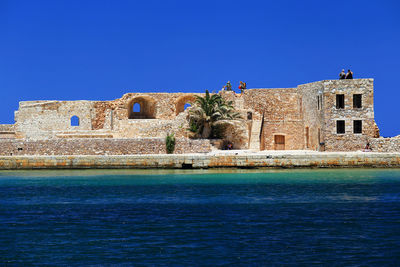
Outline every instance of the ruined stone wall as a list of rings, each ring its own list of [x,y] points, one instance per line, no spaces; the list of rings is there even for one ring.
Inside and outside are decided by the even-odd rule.
[[[260,144],[261,149],[275,149],[275,135],[284,136],[286,150],[298,149],[321,150],[320,143],[325,143],[324,149],[328,151],[352,151],[362,149],[369,139],[379,135],[374,119],[373,104],[373,79],[360,79],[358,80],[330,80],[300,85],[296,88],[274,89],[247,89],[244,94],[237,94],[231,91],[221,91],[220,94],[229,101],[233,101],[234,106],[242,115],[244,124],[239,127],[246,141],[238,143],[236,131],[230,130],[230,137],[242,149],[250,147],[257,149]],[[127,93],[118,99],[110,101],[31,101],[21,102],[19,109],[15,114],[15,136],[0,135],[0,137],[34,140],[43,140],[59,138],[150,138],[163,138],[169,133],[175,133],[175,137],[189,137],[187,120],[188,112],[184,110],[184,104],[195,100],[195,95],[205,94],[179,93]],[[336,94],[345,94],[345,109],[336,109]],[[346,132],[342,134],[336,134],[336,120],[344,120],[346,124]],[[362,108],[353,108],[353,94],[362,94]],[[362,134],[353,134],[353,120],[362,120]],[[71,126],[71,116],[79,116],[79,126]],[[135,103],[140,104],[140,111],[135,111],[133,107]],[[10,125],[2,128],[9,129]]]
[[[7,138],[15,138],[15,128],[14,124],[0,124],[0,139]]]
[[[323,98],[324,123],[325,125],[324,135],[325,147],[327,151],[355,151],[364,148],[369,139],[377,136],[377,128],[374,120],[373,97],[373,79],[358,79],[354,80],[334,80],[322,81],[324,89]],[[362,108],[353,108],[353,94],[362,94]],[[344,109],[336,109],[336,94],[344,94]],[[345,134],[337,134],[336,120],[345,120]],[[353,128],[354,120],[362,120],[362,133],[356,135]]]
[[[92,114],[93,102],[89,101],[25,101],[20,103],[19,110],[15,112],[15,130],[19,138],[36,139],[46,139],[55,137],[55,132],[60,131],[92,130]],[[79,126],[71,126],[71,118],[76,115],[79,119]]]
[[[93,139],[75,138],[77,139],[59,139],[45,140],[32,140],[4,139],[0,140],[0,154],[5,156],[16,155],[118,155],[141,154],[162,154],[166,153],[165,138],[110,139],[103,139],[99,138]],[[176,138],[175,154],[192,153],[202,153],[211,151],[210,140],[192,140],[184,138]]]
[[[15,128],[14,124],[0,124],[0,132],[12,132],[16,129]]]
[[[400,152],[400,138],[372,138],[368,140],[371,146],[372,151],[375,152]]]
[[[179,111],[183,111],[182,108],[186,102],[187,103],[195,100],[195,95],[201,95],[203,94],[185,93],[128,93],[121,98],[114,101],[119,104],[117,104],[115,110],[115,120],[128,120],[131,114],[132,108],[135,103],[139,103],[144,113],[142,114],[136,114],[140,117],[143,116],[148,119],[158,119],[169,120],[174,119]]]
[[[263,129],[262,133],[262,137],[264,141],[263,143],[264,145],[263,150],[299,150],[303,149],[303,121],[264,121]],[[275,136],[277,135],[284,136],[284,142],[285,140],[284,148],[276,146],[275,141]]]
[[[282,147],[279,148],[275,146],[275,136],[278,135],[284,136],[284,149],[289,150],[303,149],[303,143],[300,139],[302,135],[302,124],[303,126],[299,96],[296,88],[287,88],[285,89],[253,89],[247,90],[243,96],[243,109],[247,111],[251,111],[253,115],[253,120],[262,120],[263,115],[264,117],[260,141],[261,145],[260,148],[266,150],[283,149]],[[253,138],[258,136],[253,134]],[[252,129],[253,131],[258,129]]]
[[[166,133],[175,132],[179,136],[185,136],[186,125],[180,114],[184,111],[184,105],[189,102],[194,101],[194,94],[188,93],[177,93],[173,94],[169,93],[152,94],[130,93],[124,95],[122,98],[111,101],[28,101],[20,102],[19,110],[15,114],[16,123],[15,128],[18,138],[24,138],[36,140],[53,138],[66,133],[80,133],[88,135],[89,131],[96,130],[109,131],[116,137],[124,137],[128,138],[133,137],[161,137],[166,135]],[[134,103],[139,103],[143,112],[135,113],[132,109]],[[71,118],[76,115],[79,119],[79,126],[71,126]]]
[[[303,145],[303,149],[308,150],[319,150],[319,144],[324,141],[323,133],[324,129],[323,96],[323,84],[320,82],[313,82],[315,83],[304,84],[298,86],[299,97],[299,101],[301,106],[300,111],[303,121],[303,128],[300,132],[301,137],[303,137],[299,139]]]
[[[243,109],[253,111],[253,119],[258,120],[262,118],[262,114],[264,113],[264,120],[269,121],[279,121],[283,120],[290,121],[297,121],[302,119],[299,113],[298,97],[297,88],[286,88],[284,89],[250,89],[245,91],[244,97]]]

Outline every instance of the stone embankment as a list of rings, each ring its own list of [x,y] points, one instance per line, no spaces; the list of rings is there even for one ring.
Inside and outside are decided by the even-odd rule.
[[[165,138],[145,138],[127,139],[105,138],[55,138],[44,140],[30,140],[8,139],[0,140],[0,155],[9,156],[46,155],[121,155],[144,154],[166,154]],[[192,153],[203,153],[211,151],[210,141],[205,139],[195,140],[184,138],[176,138],[175,154]]]
[[[78,155],[63,156],[61,155],[53,156],[0,156],[0,169],[67,169],[106,168],[227,168],[231,167],[240,168],[307,168],[311,167],[322,168],[359,167],[389,167],[400,168],[400,153],[348,152],[326,152],[290,151],[278,152],[280,151],[266,151],[255,153],[238,151],[218,152],[220,151],[203,154],[178,154],[169,155],[165,154],[153,155]]]

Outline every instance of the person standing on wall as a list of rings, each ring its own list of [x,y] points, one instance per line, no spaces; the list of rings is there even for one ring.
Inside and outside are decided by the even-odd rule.
[[[247,84],[244,82],[240,81],[239,89],[240,89],[242,95],[244,92],[246,88],[247,90]]]

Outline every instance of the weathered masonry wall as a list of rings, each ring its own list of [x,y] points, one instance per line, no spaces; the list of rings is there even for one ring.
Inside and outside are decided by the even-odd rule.
[[[372,150],[376,152],[400,152],[400,138],[396,137],[398,138],[373,138],[369,140]]]
[[[324,131],[325,129],[324,124],[323,99],[322,101],[323,95],[324,87],[322,82],[317,82],[297,86],[300,95],[301,109],[300,113],[302,114],[303,122],[303,128],[300,133],[302,137],[300,142],[304,145],[304,150],[322,150],[320,144],[324,142]]]
[[[15,126],[12,124],[0,124],[0,139],[5,138],[15,138]]]
[[[314,152],[300,155],[281,154],[229,155],[201,155],[197,154],[175,155],[132,155],[120,156],[116,155],[112,156],[86,156],[82,155],[78,156],[0,156],[0,169],[65,169],[100,168],[122,168],[126,169],[131,168],[220,168],[233,167],[260,168],[264,167],[275,168],[297,168],[312,167],[328,168],[347,167],[389,167],[400,168],[400,153],[366,153]]]
[[[370,140],[375,137],[379,137],[379,131],[375,123],[374,117],[373,98],[373,79],[358,79],[356,80],[338,80],[322,81],[324,89],[323,98],[324,122],[324,135],[325,147],[327,151],[353,151],[363,149]],[[353,98],[356,93],[362,95],[362,108],[356,108],[353,105]],[[358,120],[362,122],[362,133],[354,133],[354,121]],[[345,133],[337,133],[337,121],[344,121],[345,125]],[[344,108],[337,108],[337,95],[344,95]]]
[[[28,101],[24,102],[20,102],[19,110],[15,112],[15,129],[17,137],[31,139],[46,139],[54,137],[56,132],[65,131],[73,131],[92,130],[92,118],[93,102],[89,101]],[[71,126],[71,118],[75,116],[79,117],[79,126]]]
[[[300,85],[295,88],[249,89],[243,94],[238,94],[232,91],[223,91],[219,92],[225,99],[232,101],[233,105],[241,114],[243,119],[235,121],[229,129],[227,140],[233,142],[233,147],[237,149],[272,150],[356,151],[363,149],[368,142],[373,142],[373,138],[379,137],[379,131],[374,120],[373,95],[373,79],[357,79],[353,80],[326,80]],[[190,93],[127,93],[120,98],[110,101],[30,101],[20,102],[19,110],[15,112],[15,126],[0,126],[0,138],[23,140],[78,139],[82,138],[95,139],[119,139],[164,138],[169,133],[174,133],[177,138],[188,138],[188,112],[185,108],[185,104],[193,102],[198,94]],[[352,102],[356,95],[361,96],[361,107],[355,107]],[[337,108],[337,95],[342,95],[344,99],[343,107]],[[343,133],[338,133],[337,121],[346,125]],[[362,127],[361,133],[355,132],[355,122]],[[73,124],[74,117],[79,124]],[[389,146],[382,150],[389,151]],[[387,146],[381,143],[382,148]]]
[[[83,138],[77,139],[63,139],[44,140],[20,140],[6,139],[0,140],[0,155],[10,156],[23,155],[119,155],[142,154],[166,154],[165,139],[158,138],[136,139],[117,139],[103,138],[87,139]],[[203,153],[211,151],[210,140],[192,140],[179,137],[176,141],[175,154],[192,153]]]

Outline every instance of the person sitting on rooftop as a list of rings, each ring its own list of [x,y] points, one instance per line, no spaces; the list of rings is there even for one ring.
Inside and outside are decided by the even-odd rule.
[[[228,91],[232,91],[232,86],[229,80],[224,87],[223,88],[223,89]]]
[[[344,69],[342,69],[341,73],[339,75],[339,79],[345,79],[346,74]]]
[[[345,79],[353,79],[353,72],[349,69],[345,77]]]

